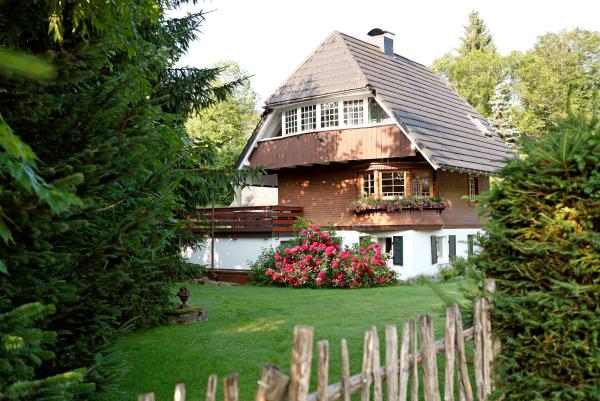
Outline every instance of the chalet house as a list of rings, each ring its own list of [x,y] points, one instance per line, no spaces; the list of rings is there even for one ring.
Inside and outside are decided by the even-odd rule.
[[[212,257],[210,238],[205,247],[189,255],[192,261],[210,265],[212,258],[215,269],[247,269],[263,247],[277,245],[289,238],[294,217],[301,216],[319,225],[332,226],[347,244],[357,243],[362,236],[370,235],[392,256],[390,263],[403,278],[436,272],[440,265],[473,251],[474,240],[483,228],[476,211],[475,195],[489,188],[489,179],[514,153],[480,114],[429,68],[394,53],[393,34],[374,28],[365,41],[337,32],[331,33],[306,60],[267,100],[262,118],[239,158],[238,169],[263,166],[269,173],[240,192],[236,207],[215,210],[214,226],[215,238]],[[198,230],[208,230],[208,223],[198,222]]]

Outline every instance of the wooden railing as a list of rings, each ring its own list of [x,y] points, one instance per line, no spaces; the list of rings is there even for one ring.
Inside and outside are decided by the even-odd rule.
[[[254,396],[254,401],[351,401],[352,394],[360,392],[360,401],[383,401],[384,387],[387,401],[417,401],[421,392],[425,401],[463,401],[486,401],[493,389],[492,367],[494,358],[500,350],[499,340],[492,337],[489,309],[491,305],[487,298],[479,298],[474,301],[473,327],[463,329],[461,314],[457,304],[446,310],[445,338],[435,341],[432,316],[424,315],[403,324],[401,340],[399,339],[396,325],[385,326],[385,362],[383,367],[380,362],[380,343],[376,327],[365,332],[361,372],[351,376],[347,339],[341,339],[341,381],[329,385],[329,344],[327,340],[317,342],[317,391],[309,392],[313,352],[313,328],[309,326],[295,326],[291,365],[288,376],[275,365],[265,365]],[[239,401],[238,374],[224,377],[224,401]],[[211,375],[208,380],[206,401],[216,401],[217,375]],[[441,353],[445,354],[443,384],[439,381],[437,357]],[[174,401],[185,401],[185,385],[177,384],[175,388]],[[466,342],[473,340],[473,361],[469,363]],[[140,394],[137,401],[154,401],[154,393]],[[485,287],[486,294],[492,292],[495,287],[494,281],[488,280]],[[469,369],[474,371],[475,387],[471,382]],[[246,401],[252,399],[248,393],[240,397]],[[419,391],[420,382],[424,390]]]
[[[284,232],[292,232],[295,219],[303,216],[303,211],[302,207],[286,205],[277,205],[273,206],[263,206],[214,208],[214,227],[215,233],[231,233]],[[209,208],[198,209],[198,215],[187,217],[192,223],[191,230],[198,232],[211,232],[213,225],[213,209]]]

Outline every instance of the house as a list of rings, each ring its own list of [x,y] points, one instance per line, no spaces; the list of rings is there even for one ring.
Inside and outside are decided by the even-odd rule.
[[[373,28],[366,42],[336,31],[328,36],[306,60],[267,100],[262,118],[239,158],[238,169],[264,166],[269,174],[253,182],[238,195],[237,208],[219,209],[217,218],[218,230],[213,259],[217,269],[247,269],[249,260],[255,259],[262,247],[280,244],[291,236],[291,217],[300,215],[314,223],[333,227],[347,244],[357,243],[362,236],[370,235],[392,256],[390,263],[403,278],[436,272],[440,265],[473,251],[474,241],[484,226],[476,211],[475,196],[489,188],[489,179],[514,153],[481,115],[427,67],[394,53],[393,33]],[[210,264],[210,240],[206,247],[190,255],[193,261]],[[271,225],[261,231],[256,227],[266,222]],[[251,217],[253,212],[261,215],[258,219]]]

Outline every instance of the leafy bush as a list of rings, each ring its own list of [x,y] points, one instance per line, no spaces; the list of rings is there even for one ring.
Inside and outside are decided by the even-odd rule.
[[[361,213],[371,211],[384,210],[389,212],[406,210],[411,209],[443,209],[452,205],[449,200],[439,197],[410,197],[402,198],[398,197],[390,199],[377,198],[371,197],[361,197],[350,204],[350,209],[356,213]]]
[[[389,285],[396,282],[396,273],[387,267],[386,258],[377,244],[371,244],[363,248],[359,245],[341,248],[342,239],[331,232],[322,231],[319,227],[314,224],[308,228],[301,230],[298,236],[291,240],[289,245],[275,249],[266,249],[251,267],[253,280],[258,283],[283,286],[304,287],[325,287],[358,288]]]
[[[497,279],[497,292],[492,296],[495,303],[492,318],[493,330],[502,341],[502,350],[498,362],[498,387],[505,400],[600,400],[600,129],[597,121],[585,122],[573,119],[560,126],[560,130],[537,144],[527,144],[525,159],[511,161],[501,172],[502,180],[483,197],[486,212],[491,219],[486,225],[487,236],[481,239],[482,252],[475,262],[487,277]]]
[[[448,282],[468,278],[477,278],[477,270],[474,261],[470,258],[456,257],[451,263],[441,266],[438,273],[441,282]]]

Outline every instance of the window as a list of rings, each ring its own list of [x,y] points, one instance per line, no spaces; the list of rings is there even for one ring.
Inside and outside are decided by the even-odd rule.
[[[287,134],[296,133],[298,129],[297,122],[297,109],[292,109],[294,110],[290,110],[286,111],[284,116],[285,118],[285,125],[284,134]]]
[[[478,118],[471,115],[468,115],[469,118],[473,123],[486,137],[490,137],[490,139],[493,135],[485,125],[482,120]]]
[[[365,197],[371,197],[375,196],[375,178],[374,173],[363,174],[363,182],[362,195]]]
[[[470,235],[467,235],[467,240],[468,256],[472,256],[474,253],[474,248],[475,240],[476,236],[472,234],[468,234]]]
[[[331,102],[329,103],[324,103],[320,105],[321,117],[321,128],[335,127],[339,125],[338,106],[338,102]]]
[[[391,120],[389,116],[382,108],[373,97],[368,98],[369,121],[372,124],[381,123],[386,121]]]
[[[468,197],[470,202],[475,202],[475,198],[479,193],[479,181],[478,177],[473,176],[468,178]]]
[[[351,100],[343,102],[344,124],[345,126],[359,125],[363,124],[363,100]]]
[[[301,107],[301,130],[304,131],[311,130],[315,130],[316,128],[317,115],[316,112],[316,105],[307,106]]]
[[[381,197],[400,197],[405,195],[405,187],[404,172],[382,172],[381,175]]]
[[[413,173],[412,184],[412,195],[418,197],[425,197],[431,195],[431,185],[430,172],[424,171],[416,171]]]

